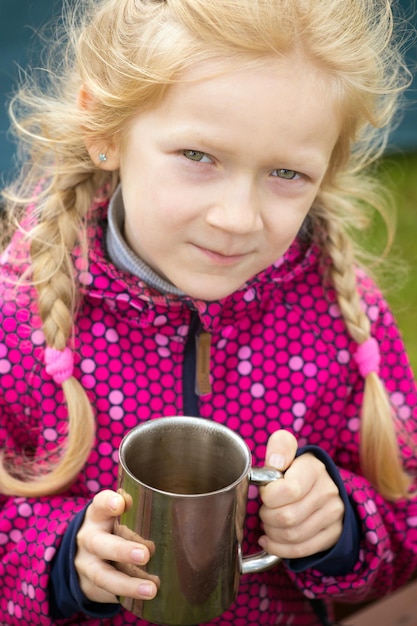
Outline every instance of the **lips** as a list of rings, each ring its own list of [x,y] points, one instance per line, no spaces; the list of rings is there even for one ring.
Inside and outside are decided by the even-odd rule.
[[[192,244],[195,248],[212,261],[219,264],[226,265],[230,264],[231,265],[241,260],[249,253],[245,252],[233,253],[213,250],[196,244]]]

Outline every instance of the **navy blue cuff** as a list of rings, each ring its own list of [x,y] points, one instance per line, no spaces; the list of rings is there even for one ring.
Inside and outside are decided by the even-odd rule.
[[[84,518],[87,507],[86,507],[76,515],[69,525],[63,537],[62,542],[52,562],[49,585],[50,605],[50,613],[52,617],[58,619],[70,617],[80,612],[96,618],[105,618],[115,616],[121,609],[120,604],[108,604],[92,602],[84,595],[80,587],[74,561],[76,550],[76,537]]]
[[[307,453],[311,453],[324,463],[328,473],[337,486],[345,507],[342,534],[335,546],[329,550],[307,557],[295,559],[286,559],[285,562],[290,570],[296,573],[302,572],[309,568],[318,569],[322,574],[330,576],[342,576],[351,572],[358,558],[360,543],[360,526],[354,509],[349,499],[338,469],[329,455],[318,446],[309,445],[301,448],[297,451],[297,456]]]

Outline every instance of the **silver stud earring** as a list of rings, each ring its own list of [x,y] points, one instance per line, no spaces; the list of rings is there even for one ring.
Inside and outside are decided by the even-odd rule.
[[[106,162],[107,160],[107,155],[104,153],[100,153],[98,158],[99,162]]]

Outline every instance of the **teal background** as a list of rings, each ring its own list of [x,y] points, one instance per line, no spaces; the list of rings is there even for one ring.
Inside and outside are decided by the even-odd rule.
[[[41,43],[36,32],[53,17],[60,14],[63,0],[0,0],[0,176],[4,177],[13,166],[14,144],[8,136],[9,121],[7,111],[8,99],[17,83],[20,65],[23,69],[29,65],[38,66]]]

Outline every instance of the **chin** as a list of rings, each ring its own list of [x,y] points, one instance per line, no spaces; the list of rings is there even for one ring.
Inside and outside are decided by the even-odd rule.
[[[226,286],[222,289],[220,285],[215,285],[211,288],[203,285],[205,279],[202,279],[200,285],[189,285],[182,289],[188,296],[196,300],[201,300],[209,302],[217,301],[227,297],[237,290],[242,285],[232,286]]]

